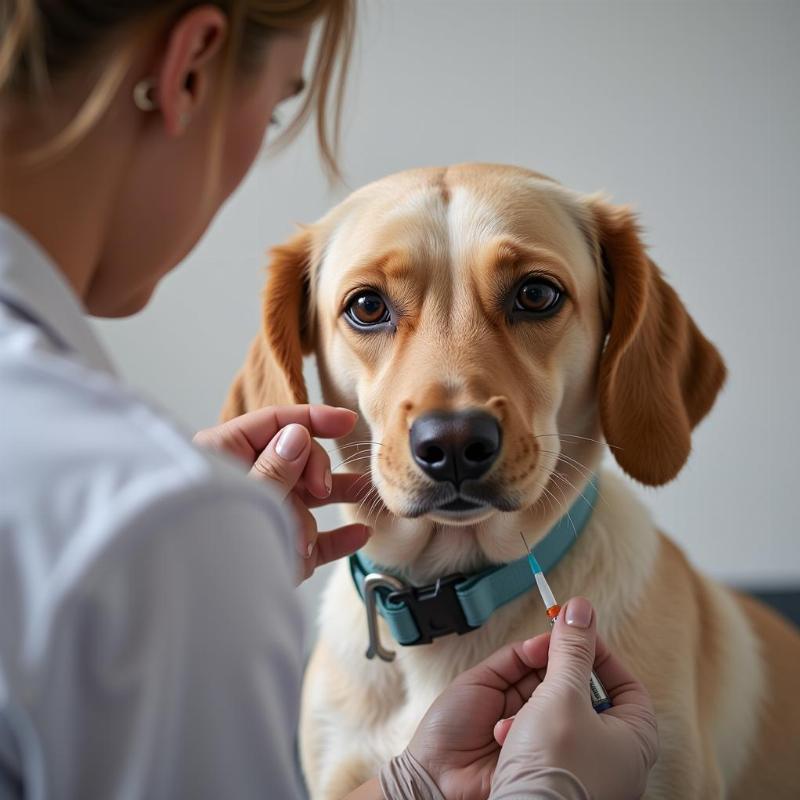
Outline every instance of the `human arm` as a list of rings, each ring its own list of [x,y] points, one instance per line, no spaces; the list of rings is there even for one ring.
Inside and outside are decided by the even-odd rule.
[[[226,487],[200,484],[189,491],[181,490],[128,516],[125,529],[114,536],[109,547],[56,606],[59,614],[46,622],[45,651],[41,653],[41,694],[33,711],[50,772],[48,781],[61,797],[181,797],[294,798],[300,796],[300,782],[294,770],[293,736],[296,730],[302,662],[302,618],[293,589],[291,535],[285,516],[269,496],[262,504],[256,485],[233,493]]]

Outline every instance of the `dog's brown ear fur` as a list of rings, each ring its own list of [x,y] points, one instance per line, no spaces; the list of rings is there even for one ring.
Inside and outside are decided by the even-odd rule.
[[[221,413],[223,421],[264,406],[303,403],[309,401],[303,374],[303,355],[313,351],[313,337],[308,305],[309,272],[312,255],[312,230],[304,228],[283,244],[271,249],[266,285],[263,296],[263,321],[262,330],[253,342],[244,364],[235,378]]]
[[[590,204],[595,222],[598,245],[610,291],[612,308],[608,336],[599,369],[599,409],[605,436],[618,463],[631,477],[647,485],[661,485],[674,478],[687,460],[691,447],[691,431],[709,411],[725,379],[726,370],[720,354],[698,329],[675,292],[646,254],[633,213],[627,207],[616,207],[593,197]]]

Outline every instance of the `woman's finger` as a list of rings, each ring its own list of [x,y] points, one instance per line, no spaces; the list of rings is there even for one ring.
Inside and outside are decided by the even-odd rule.
[[[296,522],[296,533],[295,544],[297,552],[304,561],[309,561],[313,564],[318,533],[316,518],[295,495],[289,495],[288,500],[292,508]]]
[[[500,720],[495,724],[493,732],[496,742],[502,747],[515,719],[515,715]]]
[[[251,475],[257,478],[266,480],[273,485],[282,497],[286,497],[293,489],[304,472],[314,444],[307,429],[300,424],[290,424],[279,432],[257,458],[251,469]]]
[[[304,487],[295,491],[309,508],[313,508],[329,504],[346,503],[359,503],[366,498],[369,491],[373,488],[368,476],[351,473],[342,473],[332,475],[332,486],[331,493],[325,498],[316,497]]]
[[[292,424],[303,425],[314,437],[333,438],[344,436],[351,432],[357,420],[357,414],[347,409],[323,405],[295,405],[291,406],[270,406],[247,413],[217,426],[200,431],[193,440],[201,446],[222,450],[245,461],[248,465],[252,465],[255,460],[280,429]]]
[[[458,676],[454,683],[464,683],[496,689],[504,692],[510,687],[518,683],[535,669],[539,668],[546,663],[546,650],[541,643],[535,643],[537,639],[549,636],[544,634],[532,640],[512,643],[501,648],[482,662]]]
[[[543,669],[547,666],[550,644],[551,632],[549,631],[526,640],[522,644],[522,656],[532,668],[539,670]]]
[[[302,477],[303,490],[318,500],[328,500],[332,489],[332,478],[329,455],[318,441],[312,440],[310,453]]]
[[[372,530],[368,526],[358,523],[354,523],[329,531],[319,533],[316,538],[315,557],[314,565],[319,566],[351,554],[363,546],[368,540]]]

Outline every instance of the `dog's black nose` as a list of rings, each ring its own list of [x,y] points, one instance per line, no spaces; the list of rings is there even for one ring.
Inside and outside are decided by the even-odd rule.
[[[410,428],[410,446],[415,461],[426,474],[435,480],[452,482],[457,488],[463,480],[480,478],[489,470],[499,454],[501,442],[501,430],[498,422],[491,414],[476,410],[454,412],[434,412],[418,417]]]

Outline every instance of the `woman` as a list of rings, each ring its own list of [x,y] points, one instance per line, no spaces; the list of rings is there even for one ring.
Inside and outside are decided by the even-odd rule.
[[[319,46],[298,127],[315,102],[322,154],[335,171],[326,96],[335,83],[337,113],[354,21],[350,0],[129,0],[0,0],[0,488],[0,797],[297,797],[302,793],[293,754],[301,670],[301,619],[293,592],[293,546],[300,550],[303,574],[364,544],[370,532],[358,524],[319,534],[305,508],[355,499],[352,477],[331,475],[328,457],[313,437],[342,437],[355,425],[352,412],[323,406],[267,408],[197,435],[202,453],[173,424],[119,381],[83,315],[124,316],[143,308],[160,279],[188,253],[252,164],[276,105],[302,90],[301,71],[312,24],[321,23]],[[546,796],[618,797],[641,791],[655,753],[654,725],[645,692],[601,646],[596,667],[615,697],[615,712],[594,716],[585,689],[594,656],[594,617],[587,600],[572,600],[554,632],[548,677],[541,681],[549,650],[547,637],[509,647],[465,675],[433,705],[407,750],[353,797],[481,796]],[[299,526],[284,508],[288,495],[305,512]],[[246,464],[258,481],[213,452],[224,451]],[[535,736],[545,723],[551,736]]]

